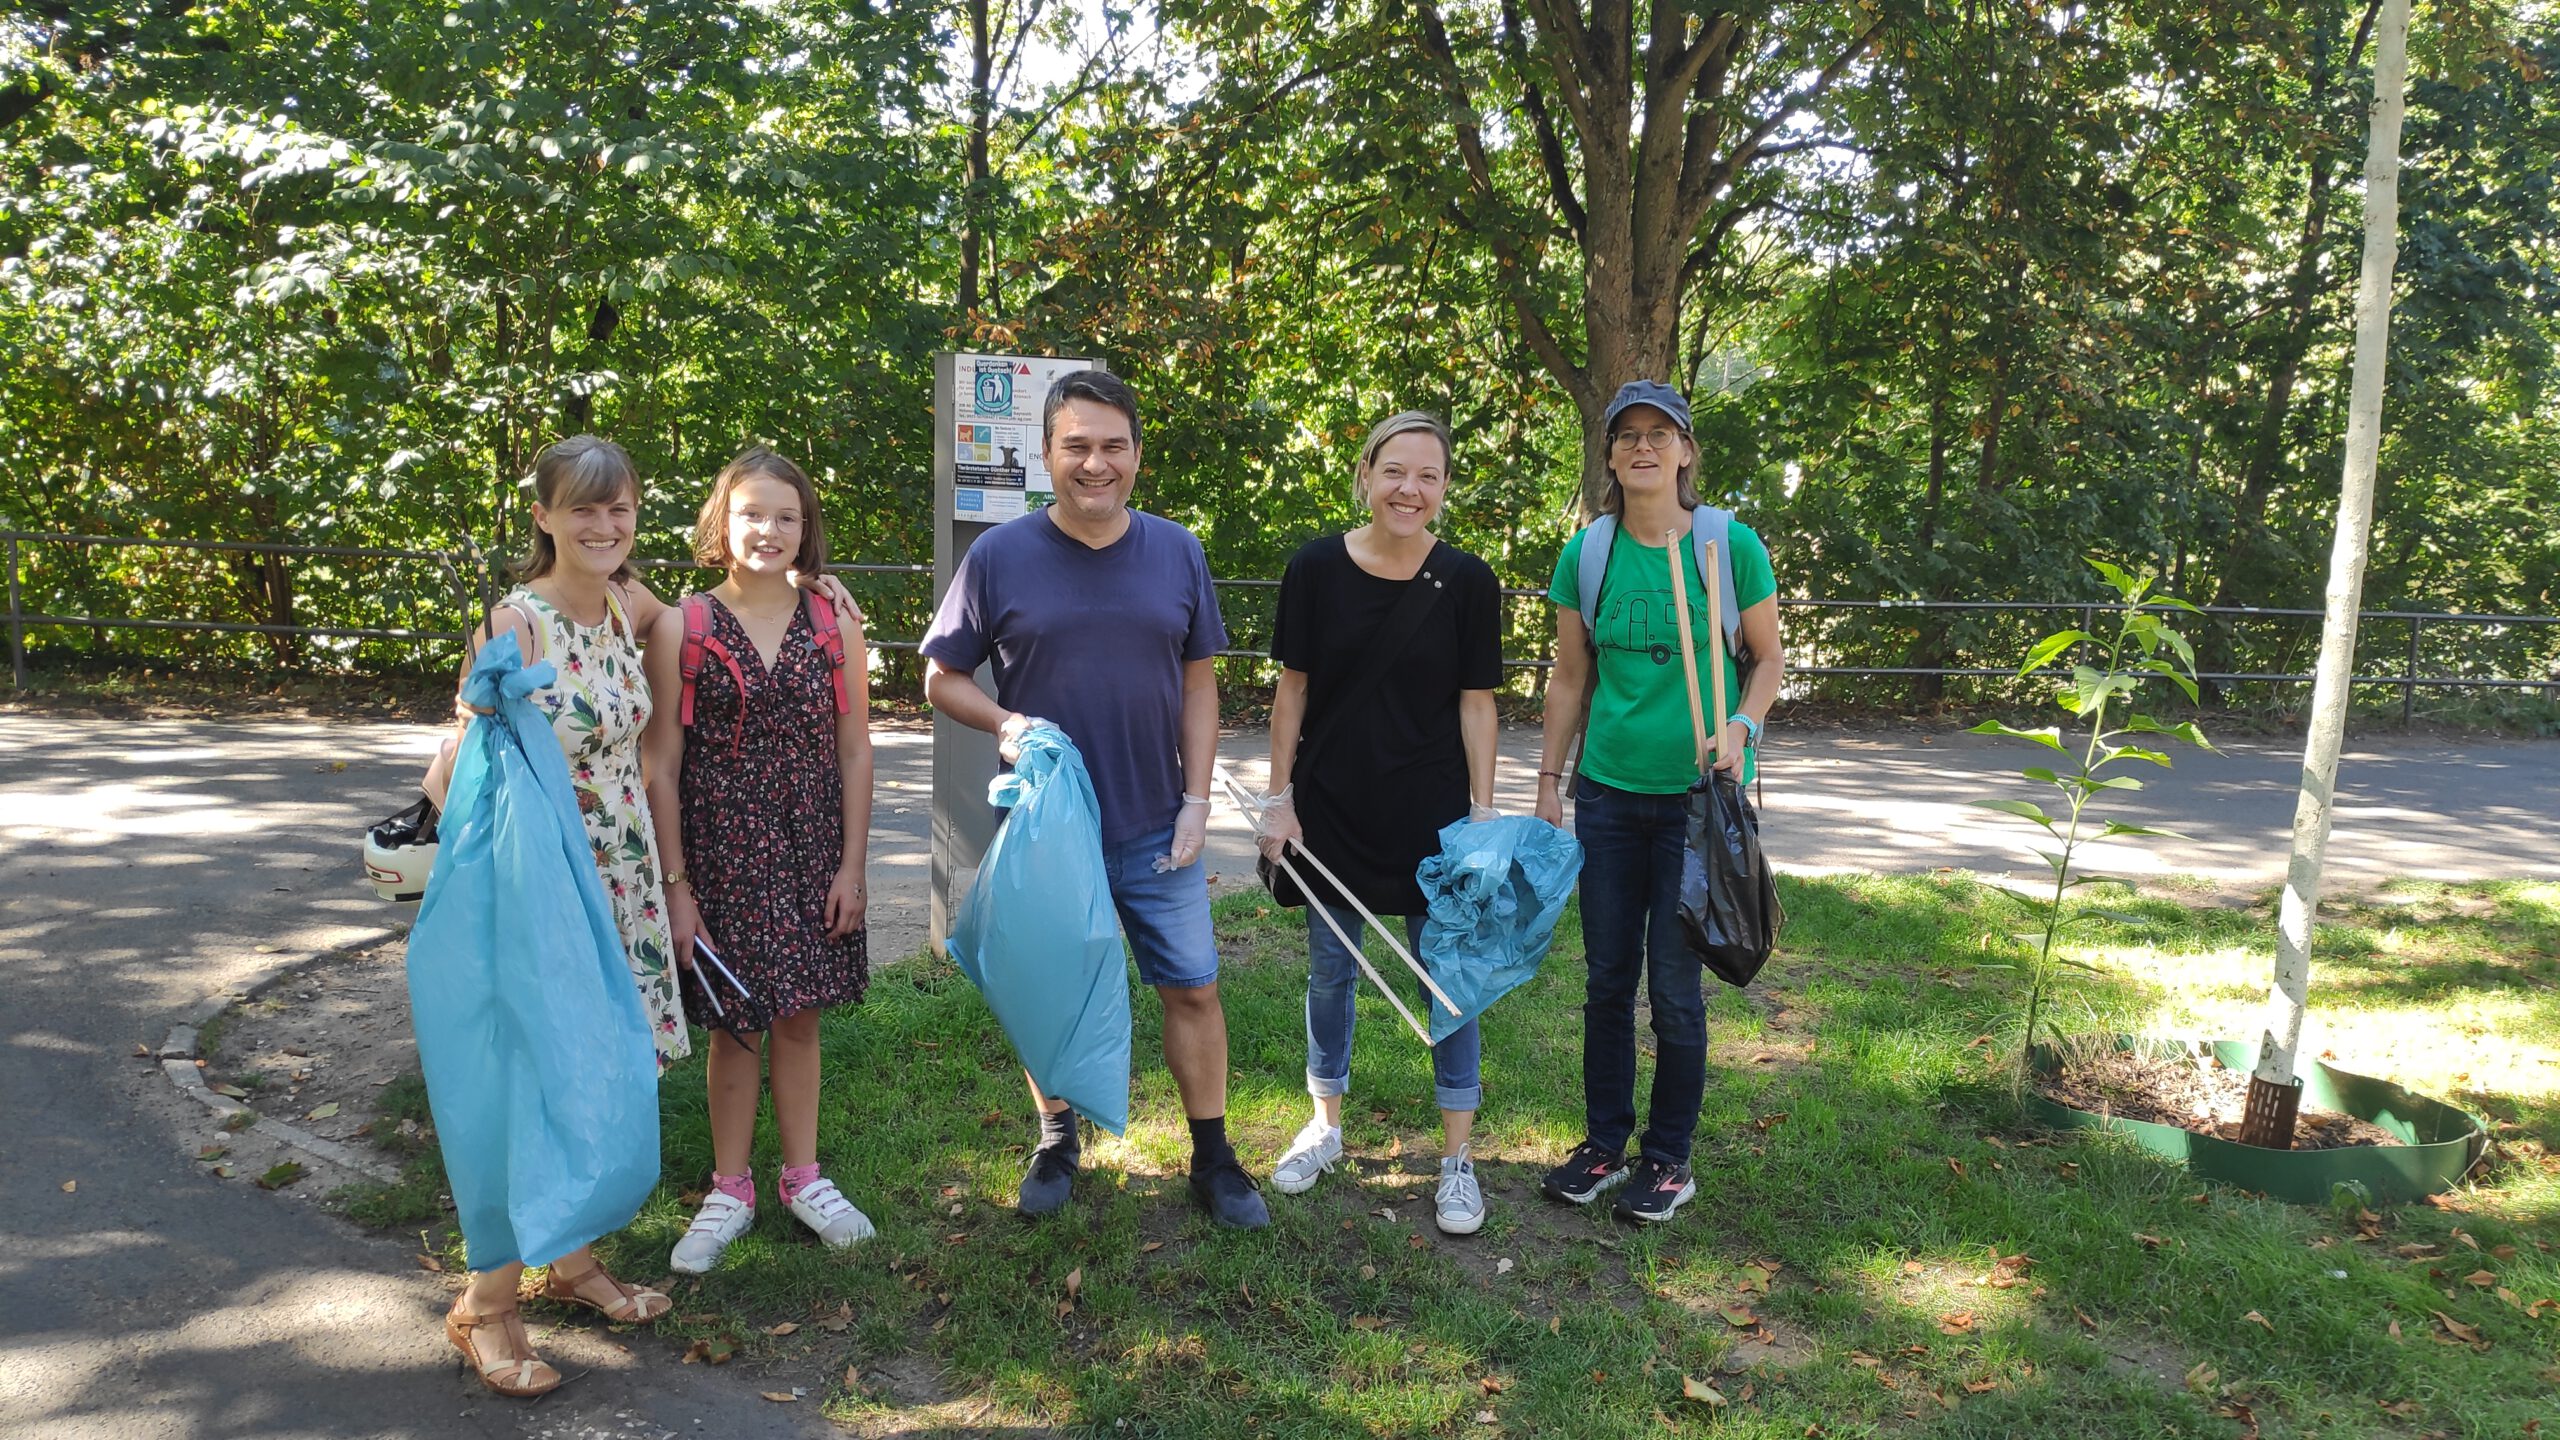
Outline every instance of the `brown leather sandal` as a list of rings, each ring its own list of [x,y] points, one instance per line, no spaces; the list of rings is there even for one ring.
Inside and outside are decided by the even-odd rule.
[[[549,1272],[542,1292],[546,1299],[585,1306],[597,1311],[616,1323],[651,1323],[672,1309],[672,1301],[662,1293],[623,1282],[607,1273],[599,1262],[575,1276],[567,1275],[555,1265]],[[577,1287],[599,1277],[615,1290],[616,1298],[610,1302],[600,1302],[580,1293]]]
[[[484,1386],[496,1394],[514,1398],[533,1398],[546,1394],[563,1383],[561,1373],[535,1356],[517,1309],[513,1306],[496,1314],[474,1315],[464,1312],[460,1298],[446,1315],[446,1336],[475,1370]],[[473,1331],[494,1325],[512,1345],[515,1358],[484,1360],[473,1344]]]

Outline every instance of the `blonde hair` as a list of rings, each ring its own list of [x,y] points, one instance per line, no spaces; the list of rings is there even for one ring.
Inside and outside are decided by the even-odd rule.
[[[737,486],[751,479],[773,479],[794,488],[804,513],[794,567],[810,581],[825,573],[826,545],[823,519],[813,482],[798,465],[764,445],[752,445],[721,469],[698,516],[693,538],[695,560],[705,567],[725,569],[734,561],[728,542],[729,499]]]
[[[1385,444],[1405,434],[1426,433],[1436,438],[1443,451],[1445,470],[1454,469],[1454,449],[1451,431],[1445,422],[1430,412],[1409,410],[1392,415],[1374,426],[1362,448],[1352,481],[1351,493],[1355,505],[1365,507],[1368,502],[1371,470]]]
[[[558,441],[542,450],[535,460],[533,483],[535,500],[547,511],[608,502],[627,493],[636,509],[642,497],[639,478],[630,457],[618,444],[594,435],[577,435]],[[518,581],[530,581],[548,575],[558,564],[558,550],[551,536],[536,524],[527,553],[514,566]],[[628,557],[609,579],[626,582],[635,574]]]

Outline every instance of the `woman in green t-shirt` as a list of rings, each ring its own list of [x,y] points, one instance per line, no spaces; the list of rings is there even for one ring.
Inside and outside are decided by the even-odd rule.
[[[1587,974],[1584,1049],[1587,1135],[1542,1185],[1549,1197],[1583,1205],[1621,1181],[1633,1181],[1615,1208],[1629,1220],[1666,1221],[1696,1192],[1689,1161],[1703,1093],[1706,1045],[1702,964],[1682,941],[1676,910],[1686,834],[1683,798],[1698,772],[1670,565],[1677,555],[1703,685],[1712,638],[1706,596],[1716,577],[1698,574],[1690,533],[1700,503],[1692,481],[1697,457],[1686,401],[1666,385],[1639,379],[1622,387],[1605,414],[1611,480],[1601,509],[1612,518],[1597,597],[1580,594],[1587,528],[1567,542],[1550,588],[1559,631],[1547,696],[1536,814],[1561,825],[1564,769],[1575,735],[1587,730],[1574,783],[1574,830],[1586,853],[1579,887]],[[1731,718],[1715,763],[1749,780],[1762,724],[1777,698],[1784,667],[1773,572],[1764,544],[1738,520],[1730,524],[1723,552],[1740,617],[1738,655],[1723,659]],[[1632,1165],[1623,1152],[1635,1129],[1634,1004],[1640,977],[1649,992],[1657,1060],[1646,1131]]]

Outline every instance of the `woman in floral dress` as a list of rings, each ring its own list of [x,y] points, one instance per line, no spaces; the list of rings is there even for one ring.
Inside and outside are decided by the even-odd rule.
[[[710,1188],[669,1262],[678,1273],[704,1274],[753,1223],[756,1199],[750,1162],[767,1055],[781,1162],[776,1199],[823,1243],[839,1249],[871,1236],[874,1226],[819,1170],[820,1012],[860,998],[867,983],[866,864],[873,761],[867,725],[866,657],[859,627],[821,636],[816,607],[793,588],[792,575],[822,573],[826,544],[817,495],[804,471],[774,451],[755,446],[722,470],[697,520],[696,560],[727,570],[723,583],[662,614],[651,637],[648,666],[659,700],[647,743],[654,815],[671,872],[667,884],[673,942],[688,956],[697,936],[721,958],[728,975],[696,968],[684,997],[693,1020],[713,1032],[706,1066],[714,1156]]]

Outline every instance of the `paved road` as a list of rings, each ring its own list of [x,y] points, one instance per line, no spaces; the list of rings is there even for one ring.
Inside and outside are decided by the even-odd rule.
[[[362,824],[403,804],[436,733],[423,727],[326,723],[97,722],[1,711],[0,718],[0,1213],[0,1433],[82,1437],[581,1435],[808,1434],[815,1417],[764,1404],[733,1377],[635,1360],[595,1341],[564,1353],[598,1369],[537,1408],[495,1405],[455,1372],[433,1320],[446,1292],[406,1263],[406,1245],[363,1237],[296,1201],[213,1180],[188,1158],[209,1127],[130,1051],[192,1005],[286,959],[367,937],[406,917],[362,889],[353,844]],[[1978,793],[2029,793],[2007,770],[2034,760],[2027,746],[1972,737],[1779,729],[1767,754],[1766,837],[1780,865],[1796,870],[2033,870],[2018,826],[1961,802]],[[2356,747],[2344,765],[2332,873],[2348,886],[2389,879],[2560,876],[2560,742]],[[2092,856],[2115,874],[2185,872],[2237,893],[2277,884],[2285,863],[2298,756],[2284,744],[2237,744],[2158,777],[2128,814],[2195,837]],[[873,876],[875,955],[905,955],[925,940],[930,745],[922,727],[882,729]],[[1252,883],[1248,832],[1221,807],[1208,862],[1222,889]],[[1507,731],[1499,797],[1507,810],[1528,807],[1535,734]],[[1222,745],[1247,784],[1259,784],[1263,737],[1243,733]]]

